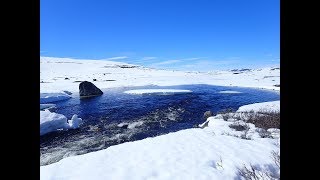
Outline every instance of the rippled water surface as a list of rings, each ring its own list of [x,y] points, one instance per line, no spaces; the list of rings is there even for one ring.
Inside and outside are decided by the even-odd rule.
[[[55,102],[56,106],[55,112],[65,115],[69,119],[76,113],[84,122],[79,129],[73,130],[53,132],[40,137],[40,165],[46,165],[58,161],[65,157],[82,154],[107,148],[107,147],[129,141],[133,141],[155,136],[193,127],[193,126],[205,122],[202,118],[204,112],[210,110],[215,113],[220,110],[231,108],[237,110],[239,106],[253,103],[278,100],[280,99],[279,94],[271,91],[247,88],[227,87],[204,85],[186,85],[182,86],[169,86],[163,87],[155,86],[129,87],[106,89],[101,89],[104,93],[102,96],[80,100],[78,95],[72,95],[72,98],[64,101]],[[134,95],[122,93],[127,90],[140,89],[149,89],[157,89],[161,88],[168,89],[180,89],[191,90],[193,93],[166,95]]]

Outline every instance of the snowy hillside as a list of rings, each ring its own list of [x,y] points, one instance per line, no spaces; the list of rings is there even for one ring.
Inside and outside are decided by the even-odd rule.
[[[280,84],[280,68],[268,68],[252,70],[243,70],[204,72],[189,72],[179,71],[159,70],[141,67],[124,63],[108,61],[90,60],[77,60],[65,58],[40,57],[40,92],[43,93],[61,92],[63,90],[74,92],[78,92],[78,86],[80,81],[90,81],[97,80],[93,83],[100,88],[107,88],[125,86],[134,86],[155,85],[164,86],[190,84],[203,84],[229,86],[253,87],[277,90],[281,88],[274,86]]]

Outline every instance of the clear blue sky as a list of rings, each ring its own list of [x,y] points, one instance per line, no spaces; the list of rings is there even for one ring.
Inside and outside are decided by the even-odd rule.
[[[250,68],[267,66],[280,63],[280,0],[169,0],[40,0],[40,55],[52,57],[67,57],[83,59],[106,59],[143,65],[151,67],[196,70],[224,69],[248,67]]]

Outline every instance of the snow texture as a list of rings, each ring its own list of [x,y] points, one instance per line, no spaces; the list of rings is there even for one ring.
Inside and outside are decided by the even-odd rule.
[[[189,90],[173,89],[138,89],[136,90],[129,90],[124,92],[124,93],[131,94],[145,94],[162,95],[170,95],[177,94],[190,93],[193,91]]]
[[[53,102],[65,100],[71,98],[71,96],[65,93],[40,93],[40,103],[51,103]]]
[[[188,129],[151,138],[147,138],[142,140],[115,145],[103,150],[82,155],[67,157],[56,163],[40,167],[41,180],[51,179],[49,180],[66,180],[70,179],[86,180],[115,179],[119,180],[162,179],[197,179],[201,180],[212,179],[227,179],[225,180],[241,179],[237,173],[238,168],[252,164],[266,170],[272,170],[276,175],[278,172],[271,156],[272,151],[279,151],[279,139],[261,138],[253,124],[249,124],[249,129],[248,134],[251,138],[251,140],[239,138],[242,132],[233,130],[228,126],[234,122],[224,121],[220,116],[208,117],[208,127],[202,129],[198,128]],[[278,131],[274,128],[273,131]]]
[[[40,104],[40,110],[49,109],[55,107],[55,104]]]
[[[68,121],[68,123],[69,127],[67,128],[74,129],[79,128],[80,124],[82,123],[82,119],[77,117],[79,116],[75,114],[75,115],[72,116],[71,120]]]
[[[280,111],[280,101],[272,101],[270,102],[256,103],[242,106],[236,111],[238,112],[253,111],[255,112],[267,110],[274,111]]]
[[[221,91],[218,93],[225,94],[238,94],[242,92],[237,91]]]
[[[67,122],[67,118],[64,115],[52,112],[51,112],[48,110],[43,110],[45,111],[40,111],[40,136],[53,131],[70,129],[74,129],[79,127],[82,122],[82,119],[77,117],[77,115],[73,115],[72,119],[68,121]]]
[[[182,71],[162,70],[130,65],[133,68],[120,68],[125,65],[129,66],[129,64],[102,60],[82,60],[66,58],[40,57],[40,93],[59,93],[63,91],[67,91],[77,94],[79,90],[79,83],[82,81],[88,81],[92,82],[96,78],[95,85],[101,89],[106,88],[129,86],[140,86],[151,85],[166,86],[192,84],[203,84],[223,86],[253,87],[280,91],[280,87],[275,87],[275,85],[280,84],[280,68],[268,67],[260,69],[254,69],[250,71],[245,71],[235,75],[233,71],[221,71],[199,72]]]
[[[243,132],[234,130],[228,126],[234,122],[225,121],[218,115],[207,119],[207,127],[187,129],[176,132],[132,142],[128,142],[110,147],[106,149],[77,156],[67,157],[56,163],[40,167],[40,176],[42,180],[65,180],[69,179],[86,180],[115,179],[119,180],[154,179],[182,180],[189,179],[224,179],[241,179],[237,174],[238,168],[251,164],[262,169],[276,169],[271,155],[271,151],[279,151],[280,139],[280,130],[276,129],[267,130],[275,135],[274,139],[268,138],[261,138],[254,124],[249,124],[249,129],[247,133],[251,140],[239,138]],[[42,98],[42,103],[47,103],[62,99],[60,96],[55,96],[51,94],[64,92],[77,93],[80,81],[92,81],[96,78],[95,85],[101,89],[126,86],[139,86],[152,85],[165,86],[191,84],[201,84],[260,88],[280,91],[280,87],[274,86],[280,84],[280,68],[270,67],[236,73],[229,71],[196,72],[161,70],[148,68],[117,62],[97,60],[78,60],[67,58],[40,57],[40,93],[50,93],[48,98]],[[63,128],[77,127],[81,121],[75,116],[68,122],[66,116],[46,111],[40,111],[40,134]],[[261,103],[240,107],[238,111],[269,109],[280,109],[280,101]],[[119,126],[129,125],[133,128],[143,124],[138,122],[129,124],[119,124]],[[66,93],[62,93],[64,98],[69,98]]]

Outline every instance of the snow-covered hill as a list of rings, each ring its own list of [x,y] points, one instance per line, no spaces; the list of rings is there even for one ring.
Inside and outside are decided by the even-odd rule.
[[[40,57],[40,92],[43,93],[61,92],[63,90],[74,92],[78,92],[78,88],[79,82],[87,80],[92,82],[95,78],[94,84],[100,88],[107,88],[125,86],[134,86],[155,85],[164,86],[188,84],[203,84],[229,86],[252,87],[279,90],[281,88],[274,85],[280,85],[280,68],[274,67],[253,70],[223,71],[201,72],[194,72],[162,70],[152,69],[124,63],[98,60],[78,60],[66,58]]]

